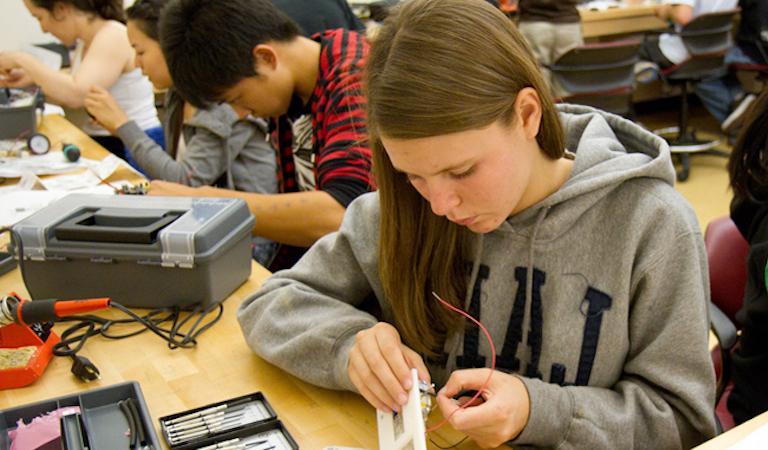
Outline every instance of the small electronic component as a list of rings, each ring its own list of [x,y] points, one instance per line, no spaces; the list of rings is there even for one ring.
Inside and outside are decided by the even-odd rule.
[[[76,162],[80,159],[81,155],[80,149],[77,145],[68,143],[66,144],[62,144],[62,151],[66,160],[70,162]]]
[[[419,380],[419,384],[420,402],[421,409],[424,420],[426,422],[434,406],[432,400],[433,395],[434,397],[434,384],[429,384],[422,380]]]
[[[133,185],[123,185],[116,189],[115,193],[118,195],[146,195],[149,191],[149,183],[140,183]]]
[[[50,150],[51,146],[50,140],[44,135],[40,133],[32,133],[27,140],[27,147],[31,153],[37,155],[41,155],[46,154]]]

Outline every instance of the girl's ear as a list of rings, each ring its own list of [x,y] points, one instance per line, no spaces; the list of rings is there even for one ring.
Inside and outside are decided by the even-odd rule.
[[[55,2],[51,13],[54,20],[61,21],[67,18],[71,12],[73,7],[72,5],[64,2]]]
[[[535,139],[538,134],[542,118],[542,108],[540,99],[537,91],[529,86],[519,91],[515,101],[515,112],[517,117],[522,125],[525,136],[529,139]]]

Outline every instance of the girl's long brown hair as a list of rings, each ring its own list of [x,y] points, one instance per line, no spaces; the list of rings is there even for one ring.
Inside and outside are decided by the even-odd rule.
[[[542,151],[552,159],[560,158],[564,150],[563,131],[547,87],[526,44],[514,25],[506,16],[483,0],[408,0],[395,10],[374,36],[367,64],[365,88],[368,101],[368,128],[373,154],[375,176],[381,202],[379,272],[385,294],[391,305],[396,325],[405,344],[423,354],[433,356],[440,352],[447,335],[462,326],[460,317],[441,306],[430,294],[435,291],[452,304],[460,308],[467,289],[469,253],[472,249],[473,236],[470,231],[432,213],[429,203],[408,183],[404,175],[394,170],[379,137],[411,139],[442,135],[486,127],[497,121],[510,125],[515,119],[514,104],[518,92],[527,86],[537,90],[542,106],[542,120],[537,140]]]

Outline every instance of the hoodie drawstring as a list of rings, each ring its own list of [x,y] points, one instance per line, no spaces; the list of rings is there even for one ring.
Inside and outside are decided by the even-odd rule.
[[[470,306],[470,304],[475,283],[479,272],[480,266],[480,261],[483,253],[483,249],[484,235],[479,233],[479,237],[477,241],[477,247],[475,250],[473,265],[469,281],[465,295],[465,299],[464,308],[467,311]]]
[[[549,206],[541,210],[538,215],[531,234],[528,256],[528,264],[527,262],[525,297],[527,306],[532,304],[532,292],[534,269],[534,254],[535,242],[538,231],[541,224],[545,218],[549,210]]]

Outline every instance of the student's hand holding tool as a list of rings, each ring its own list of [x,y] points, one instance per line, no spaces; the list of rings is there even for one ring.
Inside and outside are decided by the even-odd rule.
[[[410,368],[417,368],[419,379],[430,382],[430,377],[427,369],[420,355],[403,344],[397,330],[391,325],[380,321],[375,326],[357,333],[355,343],[349,352],[348,373],[352,382],[367,401],[376,408],[383,411],[399,411],[408,399],[408,391],[411,387],[410,374]]]
[[[466,434],[482,448],[490,448],[499,446],[519,435],[526,425],[530,414],[530,398],[523,382],[516,376],[500,372],[494,372],[479,398],[472,404],[460,409],[465,402],[469,401],[470,397],[453,398],[465,390],[480,390],[488,378],[490,368],[459,370],[452,373],[444,387],[437,393],[437,402],[444,417],[449,417],[448,422],[457,430]]]
[[[112,134],[114,135],[117,129],[129,121],[127,116],[107,90],[99,86],[94,85],[90,89],[84,101],[84,105],[90,115]]]

